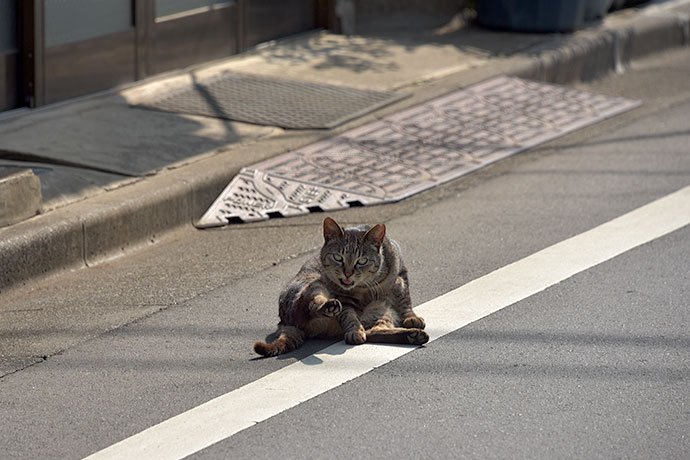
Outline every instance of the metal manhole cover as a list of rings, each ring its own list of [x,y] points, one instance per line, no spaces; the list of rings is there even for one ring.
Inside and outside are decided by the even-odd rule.
[[[197,83],[194,87],[175,91],[147,102],[133,106],[171,112],[192,114],[272,126],[297,129],[332,128],[352,119],[406,97],[402,94],[282,79],[253,75],[226,72],[214,78]]]
[[[280,216],[284,217],[317,211],[331,211],[352,206],[394,202],[460,176],[497,160],[638,106],[641,102],[601,95],[554,85],[500,76],[354,129],[337,136],[244,168],[230,183],[196,225],[200,227],[220,226],[232,222],[250,222]]]

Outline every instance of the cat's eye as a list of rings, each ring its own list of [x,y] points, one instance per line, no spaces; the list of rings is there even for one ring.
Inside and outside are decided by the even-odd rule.
[[[340,254],[332,254],[332,258],[337,262],[342,262],[343,260],[343,256]]]
[[[366,265],[368,263],[368,259],[364,257],[360,257],[356,262],[357,265],[362,266]]]

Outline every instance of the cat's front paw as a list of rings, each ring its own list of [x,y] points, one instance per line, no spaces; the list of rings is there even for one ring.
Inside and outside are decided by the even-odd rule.
[[[328,299],[324,304],[318,311],[323,315],[329,317],[334,317],[338,315],[342,312],[342,306],[341,302],[337,299]]]
[[[366,340],[366,332],[362,329],[358,329],[360,330],[350,331],[345,333],[344,337],[345,343],[353,345],[358,345],[363,344]]]
[[[410,329],[425,329],[425,322],[423,318],[416,316],[412,316],[404,319],[402,323],[402,327]]]

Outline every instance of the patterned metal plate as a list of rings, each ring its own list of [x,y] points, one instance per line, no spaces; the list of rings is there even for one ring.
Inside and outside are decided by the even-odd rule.
[[[253,165],[242,170],[231,182],[196,225],[202,227],[225,225],[231,222],[248,222],[280,216],[286,217],[316,211],[328,211],[346,208],[350,206],[394,202],[457,177],[502,158],[638,106],[641,102],[600,95],[564,87],[501,76],[406,110],[331,138]]]
[[[254,75],[226,72],[216,77],[197,83],[191,88],[184,88],[135,106],[170,112],[192,114],[272,126],[297,129],[332,128],[352,119],[401,99],[407,95],[397,93],[358,89],[347,87],[280,79]]]

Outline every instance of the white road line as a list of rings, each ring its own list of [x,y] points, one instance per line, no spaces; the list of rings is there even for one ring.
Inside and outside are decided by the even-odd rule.
[[[372,370],[412,351],[414,347],[375,345],[348,346],[340,342],[302,360],[143,431],[92,455],[87,459],[181,459]],[[690,224],[690,185],[678,191],[586,232],[554,245],[491,273],[415,308],[426,320],[432,341],[494,312],[544,290],[568,278],[625,252]]]

